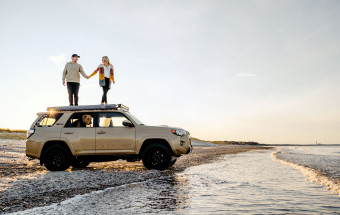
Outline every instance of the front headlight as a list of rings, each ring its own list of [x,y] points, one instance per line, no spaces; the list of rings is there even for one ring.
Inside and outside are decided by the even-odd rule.
[[[177,129],[179,130],[174,129],[170,131],[172,132],[172,133],[178,136],[183,136],[187,135],[187,132],[183,130]]]

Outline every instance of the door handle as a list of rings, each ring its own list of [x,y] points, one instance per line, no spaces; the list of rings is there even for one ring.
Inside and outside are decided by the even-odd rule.
[[[106,131],[98,131],[97,134],[106,134]]]
[[[73,132],[64,132],[64,134],[73,134]]]

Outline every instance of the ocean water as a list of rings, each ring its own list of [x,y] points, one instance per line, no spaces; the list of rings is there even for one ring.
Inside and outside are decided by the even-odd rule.
[[[286,147],[280,148],[277,152],[273,153],[273,159],[278,161],[286,165],[290,166],[299,170],[303,174],[307,177],[307,179],[313,182],[321,184],[328,190],[333,193],[340,194],[340,146],[301,146],[299,147]]]
[[[330,149],[323,152],[318,149],[307,150],[299,148],[284,148],[277,152],[273,150],[256,151],[233,155],[227,155],[213,163],[188,168],[183,172],[172,177],[154,179],[139,183],[125,185],[74,197],[58,204],[54,204],[46,207],[37,208],[17,213],[21,214],[340,214],[340,200],[339,195],[325,190],[323,185],[306,180],[306,176],[301,170],[303,164],[311,164],[316,157],[321,157],[321,160],[329,158],[331,153],[336,157],[337,153]],[[330,174],[336,175],[331,170]]]

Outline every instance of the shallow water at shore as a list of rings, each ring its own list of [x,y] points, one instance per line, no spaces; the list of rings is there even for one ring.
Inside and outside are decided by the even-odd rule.
[[[304,175],[295,169],[271,160],[271,151],[254,151],[231,156],[227,155],[213,163],[191,167],[172,177],[164,177],[150,180],[143,182],[130,184],[99,191],[69,199],[61,203],[22,212],[18,214],[43,214],[47,213],[60,214],[140,214],[144,213],[157,214],[282,214],[292,213],[297,214],[307,214],[338,213],[340,209],[340,197],[325,191],[321,185],[307,181]]]
[[[336,194],[340,194],[340,146],[308,146],[304,147],[287,147],[279,149],[279,151],[273,154],[273,158],[284,164],[292,167],[297,169],[309,179],[307,180],[321,184],[328,190]]]

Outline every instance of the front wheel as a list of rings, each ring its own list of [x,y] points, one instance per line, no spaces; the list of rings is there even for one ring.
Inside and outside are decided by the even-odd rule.
[[[53,145],[47,149],[44,158],[44,164],[47,169],[51,171],[63,171],[69,168],[70,166],[70,155],[68,151],[63,147],[59,145]]]
[[[164,145],[155,143],[150,145],[146,147],[145,152],[144,150],[142,161],[143,161],[143,165],[148,169],[164,170],[168,168],[170,166],[172,158],[172,155],[168,148]]]

